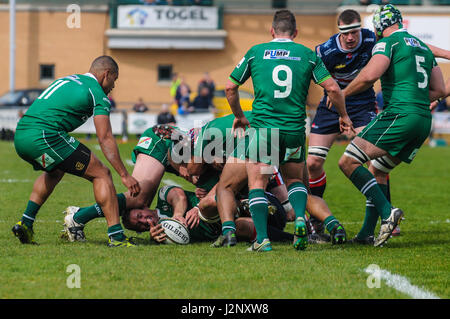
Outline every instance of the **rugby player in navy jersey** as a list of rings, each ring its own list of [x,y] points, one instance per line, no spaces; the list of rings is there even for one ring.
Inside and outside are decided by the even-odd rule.
[[[339,85],[343,89],[355,78],[368,62],[372,55],[372,50],[376,42],[376,37],[374,32],[361,27],[361,18],[358,12],[350,9],[342,12],[337,19],[339,33],[332,36],[324,43],[316,46],[316,53],[321,58],[329,72]],[[309,182],[312,195],[323,197],[326,186],[326,174],[324,170],[324,164],[331,147],[340,134],[339,121],[339,115],[330,101],[325,91],[319,105],[315,117],[312,122],[308,151],[307,166],[310,178]],[[348,114],[357,133],[361,131],[376,115],[375,93],[372,86],[364,91],[352,96],[347,97],[345,101]],[[312,234],[310,234],[310,241],[322,242],[329,241],[328,235],[324,233],[324,224],[311,217]],[[362,228],[359,238],[369,238],[374,231]],[[373,208],[370,202],[366,203],[366,211]],[[389,189],[386,185],[385,192],[389,194]]]

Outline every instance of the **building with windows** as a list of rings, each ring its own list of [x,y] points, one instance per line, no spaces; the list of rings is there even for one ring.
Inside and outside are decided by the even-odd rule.
[[[218,87],[224,86],[229,74],[252,44],[271,40],[269,32],[274,11],[286,7],[296,14],[299,33],[297,40],[312,49],[338,31],[336,24],[342,1],[330,0],[304,1],[282,0],[210,0],[206,1],[184,0],[163,1],[151,0],[58,0],[16,0],[16,88],[45,87],[56,78],[70,74],[87,72],[90,63],[95,57],[105,54],[113,56],[119,64],[120,74],[113,96],[119,108],[131,108],[139,96],[151,107],[159,108],[162,103],[171,103],[170,86],[172,73],[178,73],[194,91],[203,74],[208,71]],[[419,6],[401,6],[402,11],[412,24],[424,26],[422,37],[434,44],[450,50],[450,6],[436,6],[427,0]],[[0,91],[5,92],[9,89],[9,2],[0,0]],[[323,93],[317,86],[310,89],[309,103],[315,106]],[[363,17],[369,17],[368,7],[349,3],[354,8],[360,11]],[[441,62],[445,78],[450,77],[450,64]],[[250,81],[245,86],[252,89]],[[432,27],[441,24],[440,28]]]

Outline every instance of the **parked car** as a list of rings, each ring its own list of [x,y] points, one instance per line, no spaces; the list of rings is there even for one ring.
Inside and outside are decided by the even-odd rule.
[[[45,89],[37,88],[33,88],[29,89],[24,89],[16,90],[13,92],[8,91],[0,97],[0,108],[19,107],[29,107],[39,96]]]

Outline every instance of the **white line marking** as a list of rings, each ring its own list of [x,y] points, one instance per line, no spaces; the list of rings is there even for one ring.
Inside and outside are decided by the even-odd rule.
[[[379,278],[384,280],[388,286],[393,288],[398,291],[399,291],[408,295],[414,299],[440,299],[439,297],[428,291],[424,289],[418,287],[411,284],[407,278],[399,275],[393,274],[386,270],[383,269],[375,270],[369,267],[365,269],[365,272],[374,276],[379,276]]]
[[[1,178],[0,183],[14,183],[25,182],[23,183],[33,182],[32,180],[26,179],[2,179]]]

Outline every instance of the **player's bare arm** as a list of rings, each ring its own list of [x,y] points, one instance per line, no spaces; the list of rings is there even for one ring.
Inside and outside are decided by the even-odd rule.
[[[235,120],[234,120],[232,129],[234,133],[237,129],[241,129],[245,131],[246,127],[251,126],[248,120],[245,116],[242,110],[239,99],[239,86],[229,80],[228,81],[225,90],[226,96],[229,103],[232,111],[235,116]],[[239,136],[239,134],[241,133],[237,132]]]
[[[140,191],[140,186],[138,181],[128,173],[120,157],[120,154],[116,142],[112,133],[111,125],[108,116],[104,115],[98,115],[94,117],[94,122],[99,143],[103,153],[107,159],[122,179],[122,182],[127,188],[130,192],[131,196],[134,197],[138,195]]]
[[[434,46],[430,44],[426,43],[426,44],[432,52],[435,57],[438,58],[442,58],[450,60],[450,51]]]
[[[352,122],[349,117],[346,110],[345,103],[345,99],[342,91],[334,79],[330,78],[319,84],[327,91],[327,94],[331,102],[335,107],[340,116],[340,121],[341,131],[350,136],[353,136],[355,133]]]
[[[167,201],[173,208],[173,218],[178,220],[183,223],[186,224],[186,219],[185,221],[184,215],[188,207],[187,198],[183,190],[184,189],[178,188],[180,187],[175,187],[170,190],[167,195]]]
[[[445,97],[446,93],[446,89],[442,73],[441,68],[437,66],[432,69],[430,79],[429,91],[430,101],[434,101],[441,98]]]
[[[370,60],[367,65],[363,68],[356,78],[343,90],[344,97],[353,95],[361,92],[371,87],[385,72],[388,68],[390,64],[390,59],[383,55],[374,55]]]

